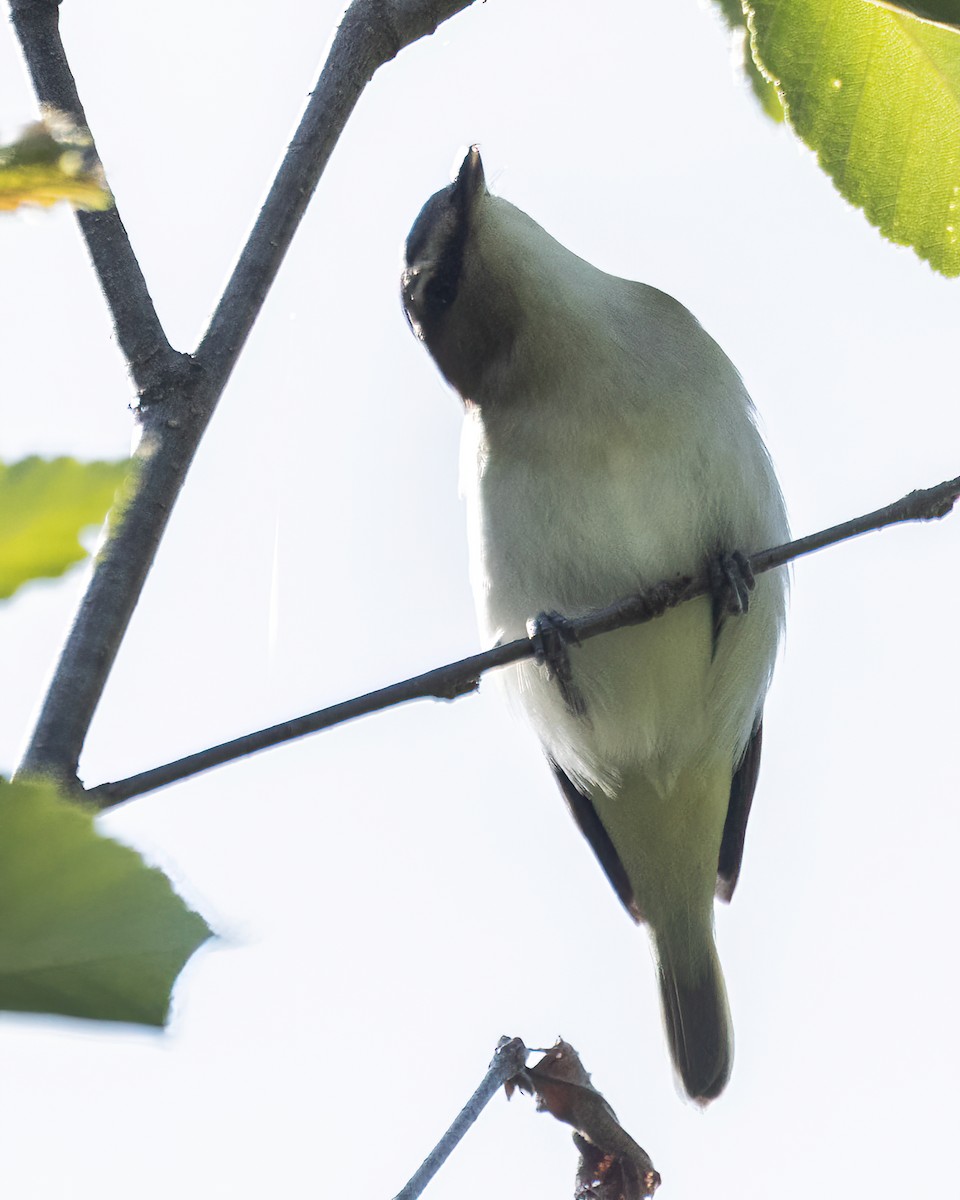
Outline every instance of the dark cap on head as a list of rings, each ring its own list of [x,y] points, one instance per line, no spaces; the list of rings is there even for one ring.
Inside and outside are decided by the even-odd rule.
[[[425,203],[408,236],[405,249],[405,269],[402,276],[402,298],[407,317],[419,337],[428,342],[430,332],[456,298],[470,226],[470,216],[476,196],[486,191],[483,167],[478,147],[473,144],[466,154],[455,181],[435,194]]]

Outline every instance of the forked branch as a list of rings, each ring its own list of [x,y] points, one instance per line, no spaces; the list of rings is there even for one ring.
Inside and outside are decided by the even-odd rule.
[[[165,337],[118,211],[80,215],[80,222],[128,367],[139,393],[140,444],[135,457],[135,492],[115,518],[68,636],[19,771],[53,776],[68,788],[75,788],[78,760],[97,705],[196,450],[333,149],[359,97],[377,69],[407,45],[431,32],[473,0],[353,0],[345,13],[303,117],[266,200],[197,351],[191,355],[174,352]],[[11,0],[11,14],[40,102],[54,106],[84,123],[82,106],[59,34],[57,0]]]

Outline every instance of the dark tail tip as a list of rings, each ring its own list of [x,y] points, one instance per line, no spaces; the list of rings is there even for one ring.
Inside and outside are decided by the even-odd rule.
[[[711,944],[709,953],[690,973],[678,971],[663,953],[659,958],[659,978],[664,1019],[673,1060],[687,1094],[698,1103],[704,1105],[718,1096],[729,1081],[733,1058],[732,1028],[723,977],[715,947]]]

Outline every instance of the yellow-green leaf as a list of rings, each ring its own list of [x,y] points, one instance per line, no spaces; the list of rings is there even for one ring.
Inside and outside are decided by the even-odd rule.
[[[168,1015],[172,986],[187,960],[211,934],[206,922],[184,904],[161,871],[147,866],[136,852],[96,833],[91,812],[61,798],[48,782],[8,783],[0,780],[0,1009],[162,1026]]]
[[[717,5],[736,42],[735,51],[744,71],[755,98],[766,115],[778,124],[784,121],[784,110],[777,88],[763,73],[755,62],[749,48],[749,36],[746,17],[740,0],[716,0]]]
[[[26,581],[43,577],[57,577],[87,555],[78,538],[82,531],[103,521],[128,470],[128,461],[80,463],[70,457],[48,460],[32,457],[13,464],[0,464],[0,599],[8,597]]]
[[[0,148],[0,211],[13,210],[25,204],[49,206],[61,200],[69,201],[74,207],[91,210],[102,210],[113,206],[113,198],[105,182],[101,166],[93,153],[89,133],[67,122],[60,114],[49,113],[44,120],[27,128],[18,141]]]
[[[946,276],[960,275],[960,39],[956,32],[861,0],[747,0],[755,55],[780,88],[790,123],[815,153],[841,193],[894,243],[909,245]]]

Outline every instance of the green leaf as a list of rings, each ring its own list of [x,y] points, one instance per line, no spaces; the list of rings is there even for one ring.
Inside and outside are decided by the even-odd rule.
[[[717,5],[727,25],[736,41],[736,52],[755,97],[766,115],[777,123],[782,123],[785,115],[780,95],[775,85],[764,75],[755,62],[748,48],[749,36],[746,17],[740,0],[716,0]]]
[[[179,899],[163,872],[147,866],[135,851],[96,834],[92,813],[61,798],[52,784],[41,781],[6,783],[0,779],[0,1009],[163,1026],[168,1014],[172,984],[190,956],[211,934],[206,922]]]
[[[113,198],[104,180],[102,169],[94,153],[89,133],[76,125],[63,114],[49,110],[42,121],[26,128],[18,141],[0,148],[0,211],[11,211],[27,203],[47,207],[62,199],[78,208],[89,210],[102,210],[113,206]]]
[[[28,580],[44,577],[57,577],[88,554],[79,541],[79,534],[87,528],[101,523],[128,471],[128,462],[94,462],[82,464],[71,458],[48,460],[32,457],[10,465],[0,463],[0,599],[8,597]]]
[[[960,275],[960,40],[954,32],[907,17],[862,0],[749,0],[754,55],[779,86],[790,123],[813,150],[841,193],[864,212],[890,241],[911,246],[945,276]]]

